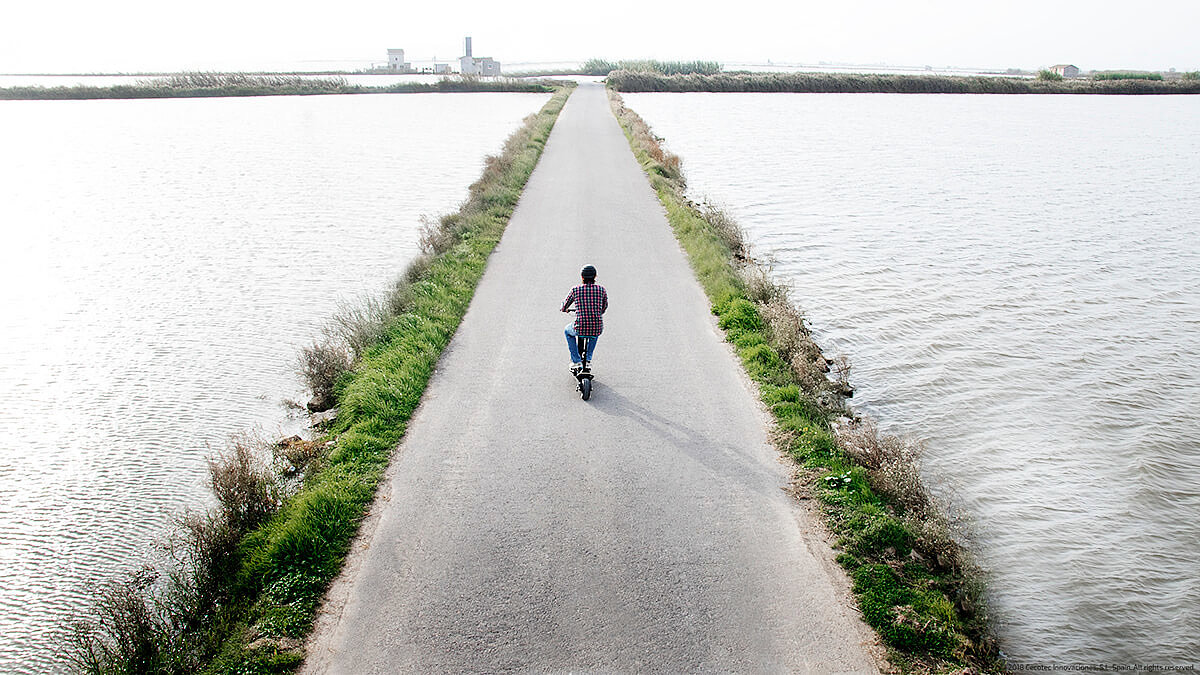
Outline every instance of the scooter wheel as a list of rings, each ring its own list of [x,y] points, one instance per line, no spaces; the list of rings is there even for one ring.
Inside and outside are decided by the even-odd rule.
[[[592,389],[592,382],[590,378],[585,378],[580,381],[579,389],[583,400],[589,400]]]

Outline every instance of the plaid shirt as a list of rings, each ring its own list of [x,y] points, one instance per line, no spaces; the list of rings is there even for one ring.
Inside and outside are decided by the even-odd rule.
[[[599,336],[603,330],[603,323],[602,314],[606,311],[608,304],[607,293],[603,286],[594,283],[578,285],[572,289],[562,305],[561,311],[566,312],[573,302],[577,305],[574,326],[577,334],[585,336]]]

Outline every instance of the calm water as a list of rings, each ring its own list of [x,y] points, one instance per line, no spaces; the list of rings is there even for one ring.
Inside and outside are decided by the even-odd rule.
[[[1200,98],[823,95],[635,94],[625,99],[683,159],[692,190],[728,207],[749,230],[759,252],[775,254],[777,273],[790,281],[827,351],[851,356],[856,405],[876,416],[887,430],[914,434],[929,443],[925,470],[940,491],[958,501],[975,521],[977,548],[992,577],[993,601],[1009,657],[1023,661],[1188,664],[1200,653],[1200,264]]]
[[[206,459],[234,433],[259,429],[270,435],[298,428],[279,404],[287,396],[303,399],[294,371],[298,349],[313,340],[340,304],[382,289],[414,253],[419,216],[453,211],[479,173],[484,155],[499,151],[505,137],[549,96],[518,94],[434,94],[141,101],[0,102],[0,204],[0,308],[0,611],[0,672],[45,672],[60,622],[86,605],[85,582],[106,579],[145,560],[174,518],[205,501]]]

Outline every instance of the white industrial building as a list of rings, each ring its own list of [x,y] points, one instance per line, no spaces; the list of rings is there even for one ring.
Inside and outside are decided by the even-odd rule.
[[[388,69],[394,71],[407,73],[412,71],[411,63],[404,61],[405,53],[404,49],[393,49],[389,48],[387,51],[388,57]]]
[[[460,73],[464,75],[497,76],[501,74],[501,63],[489,57],[474,57],[472,53],[472,41],[471,37],[465,37],[465,55],[460,58]]]

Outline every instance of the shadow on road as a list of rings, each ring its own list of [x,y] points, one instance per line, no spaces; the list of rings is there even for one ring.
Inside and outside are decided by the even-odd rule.
[[[655,412],[611,387],[597,388],[588,404],[603,415],[633,422],[658,441],[662,452],[671,452],[678,461],[704,467],[705,471],[723,483],[734,483],[725,486],[757,491],[782,489],[786,485],[782,478],[771,480],[778,473],[771,471],[765,471],[760,457],[756,457],[752,440],[741,446],[733,444],[713,442],[713,434],[692,427],[703,422],[720,424],[720,420],[703,420],[671,419]]]

